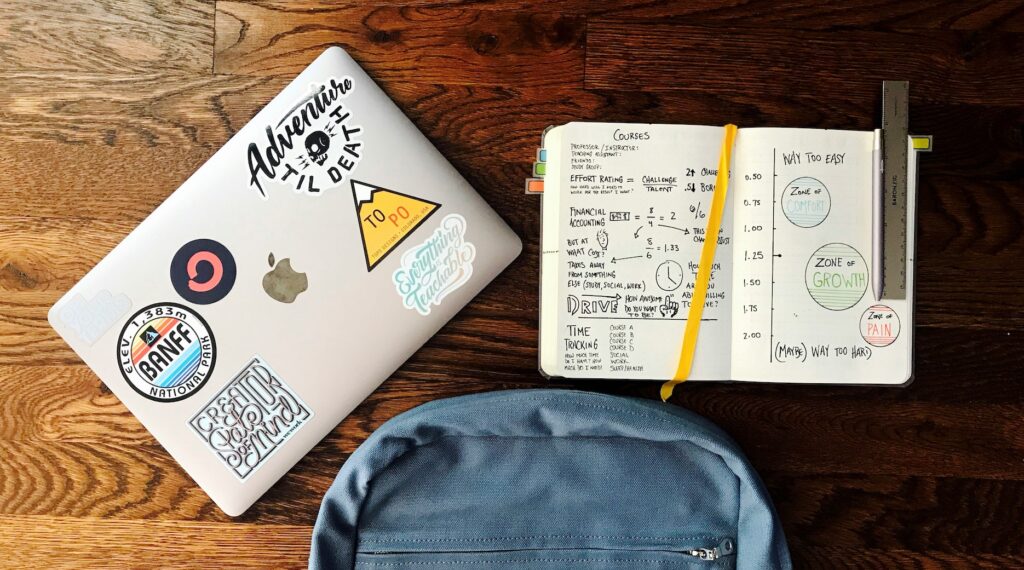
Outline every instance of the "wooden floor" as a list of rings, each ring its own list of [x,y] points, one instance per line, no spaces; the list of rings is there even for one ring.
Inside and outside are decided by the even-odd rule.
[[[472,392],[546,385],[536,372],[539,200],[521,192],[543,127],[576,119],[871,129],[878,123],[882,78],[912,81],[911,131],[935,136],[936,151],[923,159],[920,185],[916,381],[906,389],[685,385],[672,400],[721,424],[740,442],[773,493],[798,568],[1007,568],[1024,566],[1024,3],[1019,1],[865,0],[814,2],[609,0],[552,2],[509,0],[396,2],[171,0],[4,0],[0,5],[0,565],[14,567],[95,566],[303,566],[320,499],[349,453],[384,420],[428,400]],[[46,310],[318,53],[331,44],[342,44],[525,240],[523,256],[240,519],[227,518],[48,327]],[[580,383],[577,387],[656,398],[656,383]]]

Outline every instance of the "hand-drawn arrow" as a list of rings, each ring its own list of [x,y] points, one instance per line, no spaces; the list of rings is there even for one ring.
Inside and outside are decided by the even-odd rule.
[[[621,300],[621,294],[616,294],[613,298],[613,296],[604,295],[588,294],[583,294],[582,297],[594,297],[611,299],[616,300]]]
[[[636,256],[627,257],[621,258],[617,258],[613,257],[611,260],[611,263],[615,263],[618,261],[633,259],[644,257],[642,255],[638,255]]]

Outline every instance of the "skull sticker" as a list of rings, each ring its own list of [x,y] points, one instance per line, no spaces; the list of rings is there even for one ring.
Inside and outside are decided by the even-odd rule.
[[[327,152],[330,146],[330,138],[328,134],[322,131],[314,131],[307,136],[305,143],[307,154],[310,160],[322,166],[327,159]]]

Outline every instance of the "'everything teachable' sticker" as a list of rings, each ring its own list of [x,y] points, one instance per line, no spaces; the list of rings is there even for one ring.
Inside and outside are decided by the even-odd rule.
[[[443,299],[468,281],[472,274],[472,265],[476,251],[474,246],[465,239],[467,226],[466,221],[460,214],[448,214],[441,222],[439,227],[421,244],[410,248],[401,256],[401,265],[393,274],[392,279],[398,293],[403,299],[404,307],[417,310],[421,315],[428,315],[432,307],[440,305]]]

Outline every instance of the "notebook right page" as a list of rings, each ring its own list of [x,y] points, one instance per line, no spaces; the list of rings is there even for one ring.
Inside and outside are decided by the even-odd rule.
[[[749,381],[874,384],[900,384],[910,377],[912,286],[906,301],[875,301],[872,285],[872,212],[873,132],[802,129],[742,129],[737,139],[732,179],[735,183],[732,379]],[[912,259],[908,258],[908,284],[912,284]],[[913,190],[911,194],[908,219],[913,220]]]

